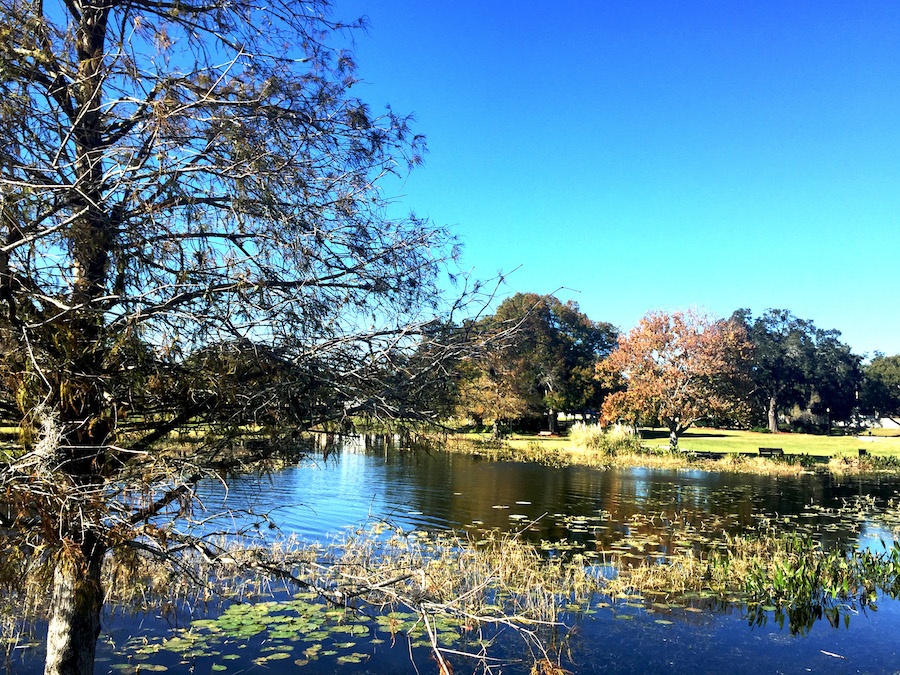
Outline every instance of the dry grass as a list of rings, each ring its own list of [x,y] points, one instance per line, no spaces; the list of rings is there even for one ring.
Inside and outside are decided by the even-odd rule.
[[[464,633],[482,637],[486,645],[499,627],[519,636],[540,672],[555,673],[549,635],[566,630],[558,621],[570,602],[583,602],[598,590],[597,581],[576,558],[547,560],[536,547],[511,534],[489,533],[477,542],[454,535],[407,533],[381,523],[345,535],[328,545],[308,544],[289,538],[264,546],[222,541],[179,559],[157,557],[135,548],[125,548],[108,557],[103,572],[107,604],[116,611],[145,611],[196,603],[208,608],[225,601],[264,599],[283,589],[311,591],[331,604],[378,614],[401,610],[414,612],[420,619],[415,629],[431,637],[435,658],[441,664],[446,643],[439,633],[449,624]],[[36,576],[27,585],[6,596],[10,620],[7,626],[8,647],[34,630],[21,619],[39,620],[46,610],[46,593],[38,593],[42,580]],[[28,618],[23,616],[21,602],[27,595],[32,600]],[[486,656],[477,652],[470,655],[477,659]]]
[[[828,463],[828,468],[832,473],[840,475],[875,474],[879,473],[890,474],[900,474],[900,458],[893,456],[869,455],[861,456],[853,454],[833,456]]]
[[[779,537],[773,534],[761,537],[747,536],[730,536],[725,534],[720,547],[702,556],[693,550],[681,550],[669,555],[664,563],[645,561],[636,566],[620,562],[617,576],[608,581],[606,591],[612,594],[623,593],[662,593],[672,596],[705,591],[723,595],[744,591],[747,579],[763,564],[784,555],[784,548]]]
[[[535,674],[562,674],[548,644],[567,630],[561,621],[563,613],[588,608],[600,595],[645,594],[674,599],[688,593],[704,593],[728,600],[753,597],[775,602],[824,593],[869,594],[875,583],[893,583],[893,576],[880,578],[879,560],[868,560],[865,567],[847,565],[842,552],[826,552],[806,535],[785,535],[774,525],[748,535],[724,535],[700,549],[687,546],[669,553],[663,562],[649,557],[636,564],[624,555],[609,558],[616,572],[608,578],[578,554],[548,558],[535,546],[512,534],[490,532],[475,540],[452,534],[407,533],[382,522],[346,534],[327,545],[311,545],[289,538],[264,546],[222,541],[180,561],[156,559],[137,549],[126,549],[109,558],[104,572],[109,602],[117,607],[142,609],[183,600],[252,599],[269,595],[283,585],[311,590],[332,604],[384,613],[402,609],[418,615],[417,629],[429,636],[437,662],[452,652],[438,633],[446,628],[481,637],[487,645],[498,628],[512,629],[533,659]],[[891,576],[900,568],[900,547],[888,561]],[[691,541],[691,525],[682,522],[683,539]],[[473,658],[485,658],[488,652],[472,654]]]
[[[420,618],[412,629],[426,633],[440,672],[451,672],[444,656],[464,654],[476,660],[489,660],[489,645],[501,627],[518,637],[540,673],[562,673],[549,645],[567,631],[559,616],[572,603],[587,603],[598,592],[600,580],[591,574],[579,557],[547,559],[532,545],[511,534],[493,532],[476,541],[449,534],[405,533],[380,522],[371,528],[353,532],[327,546],[303,546],[291,540],[279,549],[236,549],[229,555],[240,568],[270,573],[274,570],[293,569],[288,581],[313,590],[330,602],[348,607],[373,609],[382,614],[403,610],[411,611]],[[475,638],[480,646],[475,652],[461,652],[448,646],[440,632],[448,628]]]

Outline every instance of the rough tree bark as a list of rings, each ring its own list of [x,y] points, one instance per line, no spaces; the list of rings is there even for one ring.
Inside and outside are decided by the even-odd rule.
[[[103,596],[100,573],[105,550],[88,539],[72,551],[65,550],[57,555],[67,557],[58,561],[54,571],[52,587],[50,593],[49,621],[46,648],[45,675],[89,675],[93,673],[97,642],[100,632],[100,618]]]

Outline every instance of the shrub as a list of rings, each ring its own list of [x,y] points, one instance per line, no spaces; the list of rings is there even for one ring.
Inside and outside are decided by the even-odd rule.
[[[615,425],[607,431],[598,425],[577,422],[569,429],[569,438],[576,447],[609,455],[614,455],[622,453],[636,453],[641,451],[640,440],[633,432],[623,425]]]

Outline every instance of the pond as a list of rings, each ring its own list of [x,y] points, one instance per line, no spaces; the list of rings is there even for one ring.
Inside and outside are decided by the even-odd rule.
[[[661,558],[680,547],[702,547],[725,532],[743,532],[776,518],[784,527],[810,532],[826,546],[869,547],[891,539],[900,480],[811,474],[793,478],[680,470],[558,468],[526,463],[495,462],[464,454],[402,451],[379,443],[350,443],[327,459],[309,459],[269,476],[244,478],[223,486],[208,485],[202,500],[212,512],[224,501],[267,515],[282,533],[294,533],[307,541],[328,541],[342,530],[384,520],[402,531],[454,529],[478,537],[492,528],[517,532],[553,556],[576,550],[601,566],[612,553]],[[900,602],[880,597],[874,607],[848,607],[841,622],[817,621],[795,632],[773,612],[750,613],[745,606],[705,600],[658,605],[608,596],[589,613],[571,618],[564,666],[573,673],[709,672],[738,671],[797,673],[896,672],[900,665]],[[232,606],[223,618],[234,626],[260,625],[243,633],[243,639],[219,637],[192,650],[191,637],[177,649],[144,649],[141,645],[161,643],[161,637],[187,639],[171,629],[203,618],[187,636],[219,630],[196,606],[193,615],[124,617],[105,615],[97,672],[245,672],[248,668],[301,673],[390,673],[437,672],[437,666],[423,646],[411,647],[374,621],[353,623],[342,617],[323,618],[330,610],[302,597],[298,605]],[[40,647],[17,656],[12,672],[40,672]],[[837,510],[863,497],[868,508],[849,518]],[[475,666],[463,659],[452,661],[456,673]],[[513,664],[495,672],[529,673]],[[502,652],[507,636],[498,635],[495,647]]]

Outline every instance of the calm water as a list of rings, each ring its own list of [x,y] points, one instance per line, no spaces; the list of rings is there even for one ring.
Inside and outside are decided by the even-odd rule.
[[[267,516],[285,533],[295,533],[307,540],[328,540],[345,527],[358,527],[367,521],[384,520],[405,529],[452,529],[476,532],[489,528],[525,530],[524,535],[535,542],[564,540],[601,559],[611,551],[630,550],[635,556],[663,556],[667,551],[759,525],[767,517],[787,518],[831,546],[840,543],[867,546],[891,535],[893,523],[880,515],[900,489],[898,481],[849,479],[813,474],[794,479],[684,471],[625,469],[554,468],[522,463],[498,463],[463,455],[403,452],[359,446],[344,449],[327,460],[309,460],[268,477],[243,479],[228,485],[227,502]],[[793,635],[770,615],[752,623],[740,607],[710,608],[705,604],[660,615],[613,600],[608,608],[580,619],[571,639],[572,660],[566,666],[575,673],[641,672],[719,673],[728,671],[770,673],[884,673],[900,671],[900,603],[883,598],[876,609],[853,614],[848,627],[835,628],[821,620],[803,635]],[[229,648],[240,658],[224,661],[198,655],[187,661],[160,653],[145,662],[177,672],[209,673],[254,670],[305,673],[353,673],[414,672],[407,646],[359,642],[355,650],[367,653],[363,663],[343,663],[323,657],[304,665],[301,657],[255,666],[250,660],[267,649],[265,635]],[[156,617],[107,617],[107,639],[102,640],[100,672],[135,672],[112,668],[122,658],[116,654],[131,635],[156,636],[170,624]],[[830,511],[864,495],[873,499],[874,507],[851,523]],[[204,495],[205,506],[213,513],[221,505],[227,491],[211,484]],[[420,673],[435,673],[437,668],[424,649],[413,654]],[[15,672],[40,672],[38,650],[15,666]],[[686,526],[697,535],[683,542]],[[466,663],[460,662],[455,672],[465,672]],[[502,673],[520,672],[508,667]]]
[[[745,531],[767,517],[793,518],[814,530],[827,547],[842,542],[857,545],[861,529],[864,539],[881,534],[876,517],[850,526],[827,512],[865,495],[881,508],[900,492],[900,479],[839,478],[821,473],[791,478],[683,470],[564,468],[553,468],[530,463],[496,462],[462,454],[353,448],[333,455],[328,460],[312,459],[268,477],[250,477],[228,484],[227,504],[245,504],[258,514],[266,513],[286,533],[294,533],[308,540],[326,540],[341,529],[383,519],[407,529],[522,529],[523,523],[538,520],[524,535],[534,541],[565,539],[603,546],[621,540],[621,534],[639,530],[663,535],[672,530],[671,521],[687,522],[710,533]],[[227,492],[221,485],[211,485],[203,497],[210,510],[223,503]],[[603,530],[594,523],[602,511]]]

